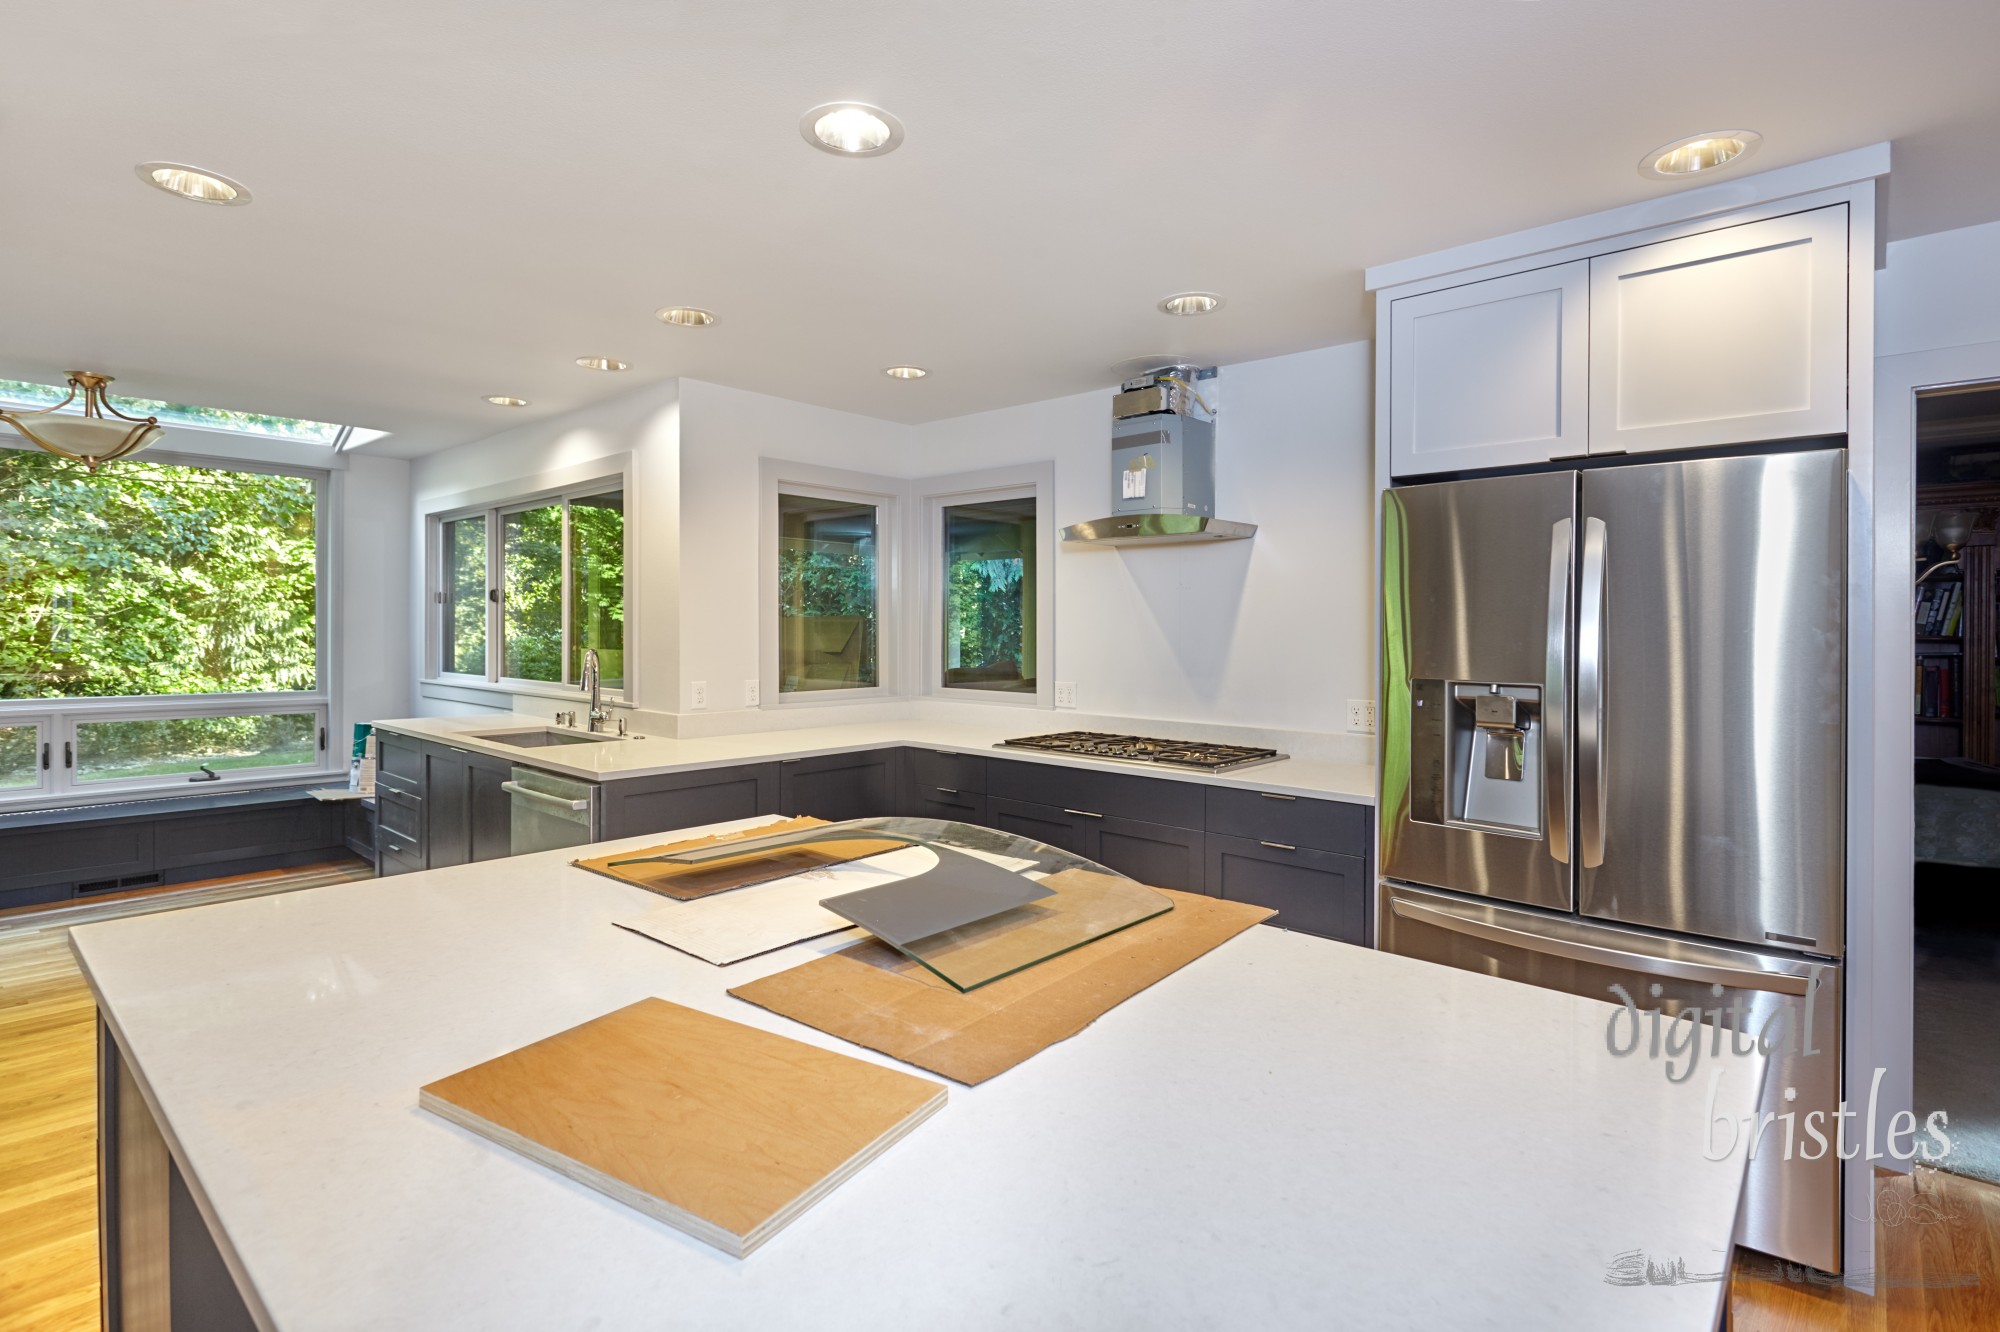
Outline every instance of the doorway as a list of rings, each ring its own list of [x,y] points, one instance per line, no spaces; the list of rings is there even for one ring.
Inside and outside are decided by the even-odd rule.
[[[1947,1110],[1953,1150],[1939,1165],[1953,1172],[2000,1186],[2000,922],[2000,678],[2000,387],[1996,381],[1922,391],[1917,397],[1913,587],[1914,829],[1914,1104]]]

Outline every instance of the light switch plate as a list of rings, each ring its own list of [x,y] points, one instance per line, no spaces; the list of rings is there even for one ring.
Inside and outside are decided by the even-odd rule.
[[[692,681],[690,685],[690,706],[692,710],[705,710],[708,705],[706,681]]]
[[[760,707],[760,681],[756,679],[747,679],[744,683],[744,706],[749,707]]]
[[[1348,718],[1347,727],[1350,732],[1371,735],[1375,733],[1375,704],[1373,700],[1357,700],[1349,699],[1347,703]]]
[[[1074,682],[1068,682],[1056,681],[1054,688],[1054,704],[1056,708],[1073,709],[1077,707],[1076,686]]]

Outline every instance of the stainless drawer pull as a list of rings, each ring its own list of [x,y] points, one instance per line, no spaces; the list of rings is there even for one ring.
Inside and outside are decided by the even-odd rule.
[[[1259,843],[1261,845],[1268,848],[1286,851],[1297,851],[1296,845],[1266,840]]]
[[[949,795],[955,795],[959,794],[958,789],[938,786],[933,789],[941,793]]]
[[[1286,801],[1295,801],[1299,798],[1294,795],[1269,792],[1260,792],[1259,794],[1262,798],[1267,799]]]
[[[1100,819],[1104,817],[1101,813],[1065,808],[1064,807],[1063,812],[1074,816],[1097,819]]]

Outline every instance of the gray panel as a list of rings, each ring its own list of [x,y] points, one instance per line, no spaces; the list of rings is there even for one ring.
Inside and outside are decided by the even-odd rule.
[[[1207,882],[1210,895],[1272,908],[1279,912],[1268,924],[1359,944],[1366,943],[1367,884],[1364,859],[1356,856],[1214,835],[1208,837]]]
[[[1055,895],[1053,890],[1036,881],[976,857],[931,844],[939,863],[927,872],[897,882],[826,898],[820,904],[898,947]]]
[[[1599,645],[1581,632],[1578,639],[1578,823],[1582,838],[1580,907],[1587,916],[1836,956],[1843,950],[1843,850],[1845,453],[1822,451],[1623,467],[1584,474],[1584,518],[1602,520],[1601,815],[1588,750],[1597,723],[1589,679]],[[1592,825],[1602,825],[1602,864],[1592,864]],[[1580,585],[1586,597],[1600,575],[1586,564]]]
[[[1207,790],[1206,831],[1257,841],[1272,841],[1353,855],[1364,855],[1368,831],[1368,808],[1362,805],[1260,792],[1238,788],[1212,787]]]
[[[1380,827],[1383,873],[1394,878],[1564,910],[1573,903],[1565,830],[1559,822],[1551,841],[1546,818],[1533,833],[1495,831],[1451,822],[1453,684],[1494,685],[1536,693],[1560,722],[1567,666],[1550,648],[1564,644],[1570,609],[1562,583],[1551,601],[1551,553],[1563,569],[1568,525],[1574,518],[1576,473],[1564,472],[1403,487],[1384,492]],[[1538,710],[1527,742],[1540,751],[1545,726]],[[1559,740],[1548,747],[1550,759],[1561,758]]]
[[[1697,1005],[1708,1024],[1759,1032],[1782,1009],[1772,1032],[1785,1052],[1774,1054],[1759,1109],[1802,1123],[1815,1110],[1830,1137],[1840,1098],[1842,969],[1787,956],[1680,940],[1384,884],[1380,889],[1377,930],[1382,950],[1618,1005],[1610,985],[1623,984],[1641,1010],[1657,1007],[1667,1020]],[[1832,1151],[1813,1161],[1800,1154],[1813,1149],[1801,1126],[1792,1158],[1786,1160],[1780,1120],[1749,1167],[1737,1238],[1741,1243],[1784,1259],[1837,1273],[1841,1264],[1840,1162]],[[1687,1078],[1706,1079],[1709,1071],[1699,1063]],[[1806,1004],[1811,1003],[1811,1045],[1806,1042]],[[1729,1006],[1739,999],[1743,1018],[1729,1017]],[[1784,1100],[1786,1087],[1798,1092],[1795,1101]],[[1644,1046],[1628,1057],[1649,1057]]]
[[[1150,886],[1196,892],[1203,891],[1205,873],[1203,832],[1131,819],[1105,818],[1098,822],[1096,845],[1092,858],[1111,869]]]

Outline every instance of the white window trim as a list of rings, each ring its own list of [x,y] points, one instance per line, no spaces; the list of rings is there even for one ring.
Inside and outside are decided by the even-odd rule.
[[[27,802],[48,795],[53,778],[53,745],[54,719],[45,713],[23,714],[0,717],[0,727],[28,726],[34,728],[32,771],[35,778],[33,785],[10,787],[0,791],[0,799]]]
[[[313,482],[315,523],[315,646],[317,687],[312,690],[214,694],[175,694],[0,700],[0,725],[32,720],[41,724],[40,740],[51,746],[51,762],[37,787],[0,791],[0,810],[65,805],[85,805],[135,793],[190,794],[186,775],[76,784],[62,761],[64,743],[74,743],[75,721],[122,719],[170,720],[198,716],[316,712],[323,739],[320,763],[293,767],[229,770],[221,782],[200,784],[213,788],[243,789],[311,780],[345,772],[346,744],[335,747],[338,655],[331,646],[339,638],[336,535],[339,531],[340,490],[333,483],[333,468],[244,456],[251,450],[196,454],[154,446],[141,457],[165,465],[297,476]],[[0,439],[0,448],[33,448],[26,440]],[[255,437],[256,444],[288,443]],[[214,437],[224,432],[197,432]]]
[[[629,455],[619,455],[592,465],[439,498],[425,516],[423,567],[424,674],[420,684],[486,691],[507,696],[580,699],[585,696],[577,683],[523,679],[500,674],[504,659],[504,599],[486,601],[486,674],[479,675],[445,670],[445,634],[441,611],[444,582],[442,529],[445,523],[469,516],[485,516],[487,539],[487,589],[504,589],[500,528],[504,516],[556,502],[569,502],[615,491],[625,496],[627,521],[624,528],[625,608],[624,675],[621,687],[601,691],[605,700],[630,706],[634,698],[638,667],[637,636],[634,631],[637,571],[635,566]],[[569,555],[566,517],[562,582],[567,597]],[[567,672],[570,627],[565,614],[562,654],[563,668]]]
[[[917,479],[913,482],[923,535],[916,545],[920,567],[910,582],[920,602],[919,682],[924,694],[941,699],[1010,707],[1047,708],[1053,706],[1053,646],[1056,543],[1053,521],[1054,464],[1050,461]],[[1035,692],[1014,693],[948,686],[943,679],[943,575],[944,555],[943,510],[954,505],[1015,498],[1034,498],[1036,519],[1036,615]]]
[[[901,614],[905,580],[902,573],[903,523],[909,482],[902,479],[767,458],[759,461],[759,588],[758,592],[760,708],[786,710],[880,701],[898,696],[901,682],[907,678]],[[874,505],[877,510],[877,610],[878,684],[870,687],[780,693],[778,497],[781,493]]]

